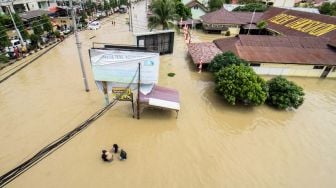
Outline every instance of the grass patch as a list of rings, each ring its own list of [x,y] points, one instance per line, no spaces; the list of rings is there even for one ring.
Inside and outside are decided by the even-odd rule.
[[[171,72],[169,73],[168,74],[169,77],[173,77],[177,74]]]

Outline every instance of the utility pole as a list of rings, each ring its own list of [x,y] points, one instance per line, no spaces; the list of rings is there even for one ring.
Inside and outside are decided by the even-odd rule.
[[[251,34],[250,33],[250,29],[253,22],[253,21],[255,14],[256,9],[254,9],[254,11],[252,15],[251,21],[250,22],[248,31],[247,35]]]
[[[132,0],[130,0],[130,31],[134,32],[133,31],[133,24],[132,11]]]
[[[77,48],[80,61],[81,71],[82,71],[83,79],[85,87],[85,91],[88,92],[89,92],[89,89],[86,76],[85,69],[82,56],[81,48],[81,44],[78,37],[77,26],[75,16],[75,9],[73,7],[72,0],[68,1],[70,2],[71,12],[73,24],[75,37],[76,39]]]
[[[20,41],[21,44],[24,45],[24,42],[21,34],[17,27],[14,19],[12,15],[11,10],[9,6],[9,4],[7,7],[11,18],[16,31],[19,37]],[[11,1],[11,2],[13,6],[13,1]]]

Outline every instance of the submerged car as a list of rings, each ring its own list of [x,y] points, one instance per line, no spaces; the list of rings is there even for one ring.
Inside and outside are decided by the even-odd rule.
[[[100,22],[98,21],[94,21],[88,24],[88,29],[91,30],[96,30],[100,28]]]

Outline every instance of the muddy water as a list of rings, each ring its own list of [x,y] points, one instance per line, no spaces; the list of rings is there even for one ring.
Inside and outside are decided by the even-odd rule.
[[[176,37],[174,55],[161,56],[160,85],[175,88],[180,91],[181,109],[177,120],[175,112],[148,109],[143,111],[141,120],[131,119],[131,104],[120,102],[88,128],[62,147],[9,184],[8,187],[100,187],[104,186],[117,187],[282,187],[336,187],[336,161],[336,93],[335,80],[324,80],[305,78],[290,78],[306,89],[306,100],[302,107],[293,111],[278,111],[265,106],[251,108],[243,106],[233,107],[226,104],[213,91],[212,75],[208,73],[197,73],[186,55],[186,47],[181,36]],[[80,34],[83,45],[83,52],[91,89],[89,93],[84,92],[76,51],[74,44],[74,37],[69,38],[35,63],[0,85],[0,174],[4,173],[31,156],[42,147],[61,135],[75,127],[103,105],[103,96],[97,90],[93,82],[88,59],[87,50],[93,41],[127,44],[133,41],[123,17],[118,17],[116,27],[106,23],[99,31],[85,31]],[[109,148],[113,143],[117,143],[129,153],[128,161],[107,163],[101,162],[100,153],[103,148]],[[209,41],[218,36],[210,37],[195,31],[195,39],[202,41]],[[168,72],[176,73],[175,77],[167,77]]]

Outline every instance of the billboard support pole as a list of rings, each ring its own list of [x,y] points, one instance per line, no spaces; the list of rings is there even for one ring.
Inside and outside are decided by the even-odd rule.
[[[139,72],[138,77],[138,89],[137,96],[138,94],[137,99],[137,119],[140,119],[140,82],[141,84],[140,78],[140,74],[141,70],[140,72],[141,67],[141,63],[138,63],[138,68]]]
[[[104,95],[106,107],[107,106],[109,105],[109,99],[108,93],[107,89],[108,91],[107,86],[107,82],[106,81],[102,81]]]

